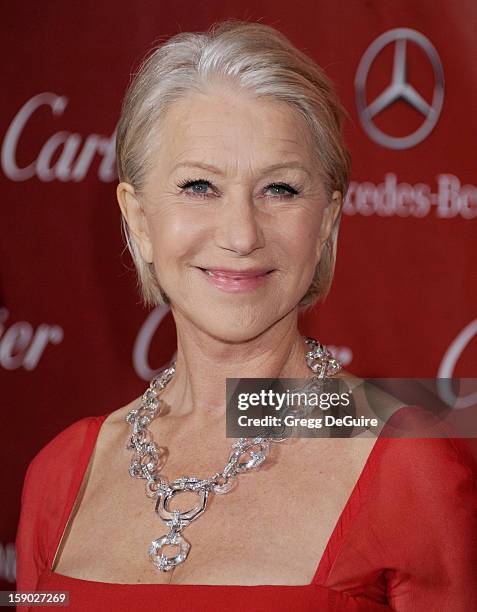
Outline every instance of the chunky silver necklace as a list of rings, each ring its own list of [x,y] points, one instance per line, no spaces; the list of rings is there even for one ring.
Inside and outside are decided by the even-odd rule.
[[[224,494],[229,492],[234,485],[239,474],[258,468],[267,458],[271,442],[282,442],[285,438],[269,438],[263,437],[241,438],[233,444],[226,466],[223,470],[206,479],[200,479],[194,476],[183,476],[171,482],[159,472],[159,450],[152,440],[148,426],[160,412],[162,400],[157,397],[157,391],[165,388],[175,373],[175,362],[151,380],[149,387],[142,396],[140,406],[131,410],[125,420],[131,425],[132,431],[126,447],[134,451],[129,471],[132,477],[145,479],[146,496],[156,500],[155,507],[156,512],[169,529],[168,533],[152,541],[148,551],[151,560],[157,569],[164,572],[170,571],[187,559],[191,544],[182,536],[182,531],[205,511],[209,493]],[[314,372],[311,382],[331,376],[339,372],[342,366],[320,342],[307,336],[304,341],[312,348],[305,356],[308,367]],[[170,502],[175,495],[184,491],[191,491],[197,493],[198,499],[197,505],[188,511],[170,510]],[[164,548],[171,545],[179,548],[178,554],[172,558],[163,553]],[[250,458],[243,461],[243,454],[248,454]]]

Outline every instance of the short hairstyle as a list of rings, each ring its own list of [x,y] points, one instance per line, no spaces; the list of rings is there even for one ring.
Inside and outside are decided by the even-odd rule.
[[[142,62],[132,79],[124,98],[116,134],[116,154],[119,180],[130,183],[139,197],[142,193],[150,166],[153,148],[159,144],[161,121],[169,107],[192,92],[208,93],[215,83],[232,83],[235,87],[261,98],[266,97],[286,103],[304,119],[309,129],[310,143],[318,161],[317,167],[323,170],[322,176],[328,200],[335,190],[340,191],[344,202],[350,179],[350,154],[343,141],[342,126],[346,112],[340,102],[332,83],[318,64],[294,46],[281,32],[270,26],[259,23],[233,20],[213,24],[207,32],[182,32],[153,47]],[[312,305],[326,297],[331,286],[335,265],[338,230],[342,212],[341,207],[321,254],[310,286],[298,304],[299,308]],[[162,289],[153,264],[145,262],[123,216],[122,228],[137,271],[138,287],[145,307],[171,302]]]

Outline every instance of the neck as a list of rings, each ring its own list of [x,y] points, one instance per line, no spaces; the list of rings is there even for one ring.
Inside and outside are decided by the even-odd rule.
[[[292,312],[258,336],[242,342],[228,342],[212,336],[197,328],[177,325],[177,353],[175,374],[160,396],[171,408],[170,419],[187,419],[188,425],[206,426],[225,420],[226,396],[226,378],[309,378],[311,373],[306,364],[305,353],[309,350],[297,327],[297,312]]]

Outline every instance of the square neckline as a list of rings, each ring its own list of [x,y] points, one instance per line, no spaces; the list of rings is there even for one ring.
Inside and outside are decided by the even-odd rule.
[[[102,426],[106,420],[115,410],[103,415],[90,417],[80,457],[73,478],[73,482],[68,493],[68,501],[52,548],[49,552],[46,567],[43,573],[62,580],[109,586],[134,587],[172,587],[217,588],[259,588],[264,587],[309,589],[317,586],[322,587],[338,556],[341,547],[346,540],[351,531],[352,522],[357,514],[361,505],[358,499],[358,493],[363,497],[368,488],[378,457],[383,450],[384,443],[389,439],[378,435],[359,475],[329,537],[310,583],[299,585],[265,584],[255,585],[247,585],[159,583],[117,583],[77,578],[61,574],[53,570],[52,567],[60,548],[66,528],[69,523],[90,464]]]

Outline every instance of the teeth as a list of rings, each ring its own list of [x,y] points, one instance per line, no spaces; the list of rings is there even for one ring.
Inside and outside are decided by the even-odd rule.
[[[238,276],[240,277],[232,276],[228,275],[219,273],[219,274],[214,273],[208,270],[205,270],[206,273],[211,276],[218,277],[223,277],[235,280],[242,280],[243,277]]]
[[[235,280],[242,280],[248,277],[238,276],[233,276],[221,273],[216,274],[206,269],[201,269],[206,273],[211,276],[217,277],[223,277]]]

